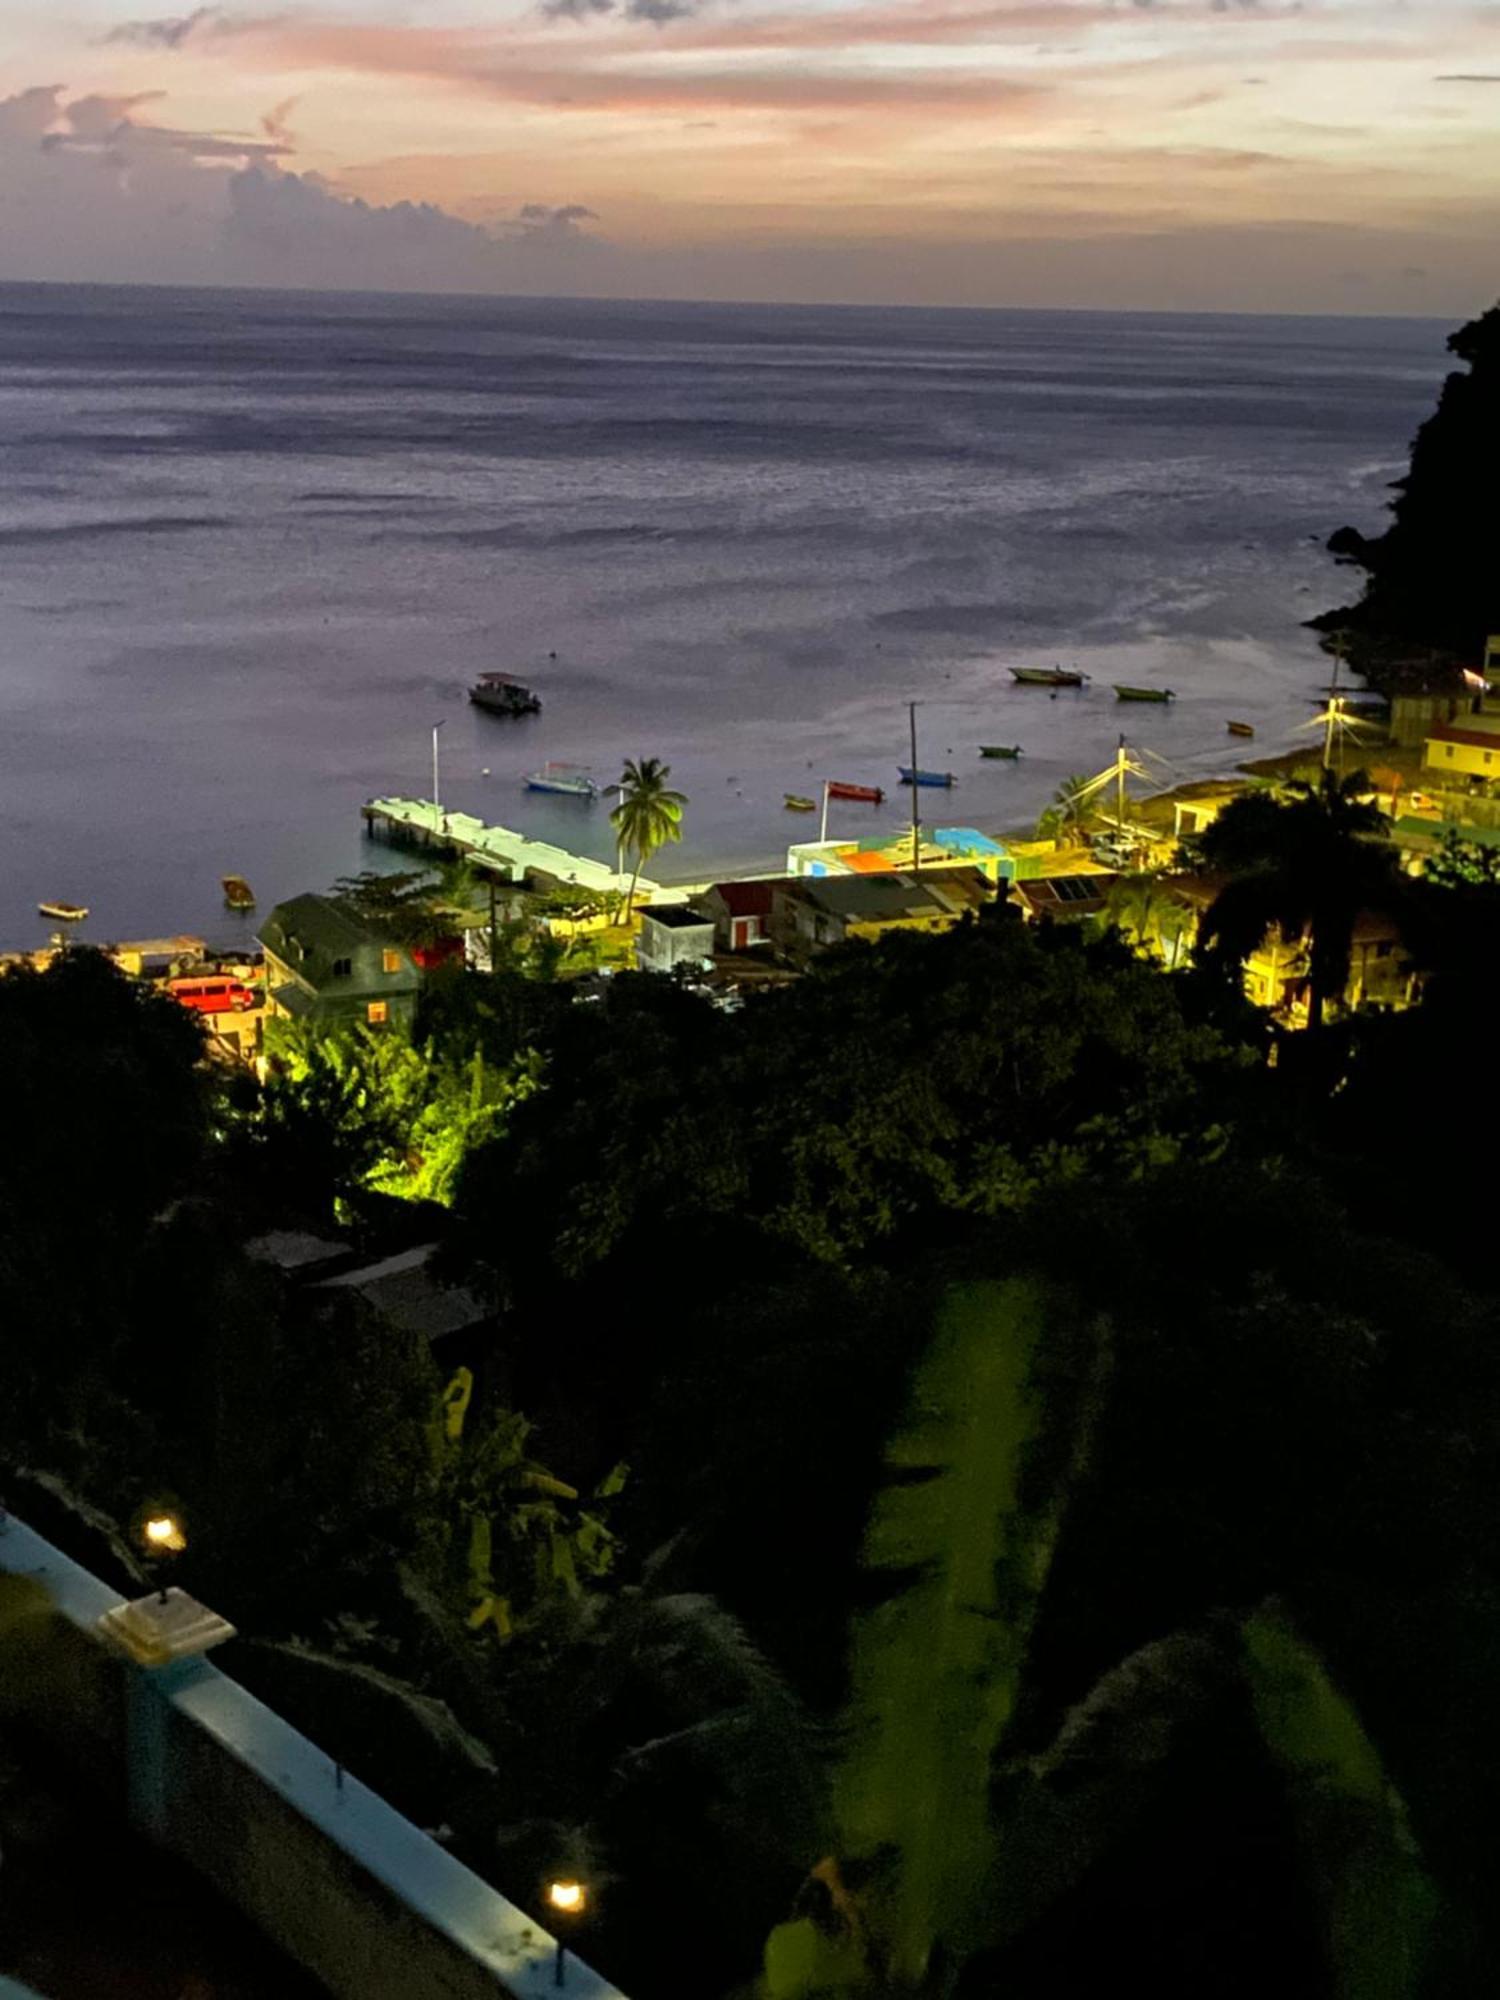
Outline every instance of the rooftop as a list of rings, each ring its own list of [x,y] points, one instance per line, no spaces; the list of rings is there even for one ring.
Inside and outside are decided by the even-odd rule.
[[[684,904],[649,905],[640,911],[641,918],[670,929],[681,930],[712,927],[712,919]]]
[[[976,900],[975,890],[987,898],[990,887],[974,869],[962,868],[918,873],[857,875],[799,878],[788,890],[830,915],[849,921],[897,921],[904,917],[957,914]]]

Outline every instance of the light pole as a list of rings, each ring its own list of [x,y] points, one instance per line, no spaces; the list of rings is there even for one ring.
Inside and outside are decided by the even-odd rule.
[[[574,1922],[581,1917],[586,1907],[587,1893],[583,1883],[574,1877],[550,1880],[546,1891],[548,1903],[555,1919],[563,1923]],[[566,1945],[559,1929],[554,1968],[554,1984],[560,1987],[565,1984]]]
[[[439,731],[445,724],[442,720],[432,725],[432,775],[435,830],[441,831],[443,823],[441,809],[439,771]]]

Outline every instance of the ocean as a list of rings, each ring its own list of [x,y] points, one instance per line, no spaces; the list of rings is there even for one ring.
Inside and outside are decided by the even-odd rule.
[[[222,912],[219,877],[238,872],[270,904],[391,856],[361,840],[360,802],[389,791],[429,795],[433,724],[439,723],[443,802],[605,859],[613,853],[607,805],[526,794],[523,775],[550,758],[582,764],[608,783],[625,757],[664,757],[689,800],[683,845],[654,864],[660,879],[701,879],[736,865],[770,867],[817,823],[782,806],[830,777],[885,786],[884,807],[834,806],[830,833],[872,834],[900,823],[910,700],[919,700],[920,761],[958,774],[956,789],[924,798],[924,818],[996,830],[1026,825],[1067,775],[1102,769],[1123,729],[1165,778],[1233,767],[1229,717],[1254,723],[1259,754],[1292,744],[1328,671],[1302,621],[1352,588],[1321,545],[1346,520],[1372,531],[1445,370],[1445,324],[1433,321],[555,302],[0,285],[0,945],[44,943],[39,896],[87,903],[98,941],[190,931],[229,943],[255,927]],[[482,670],[509,670],[538,688],[542,715],[508,724],[472,709],[465,687]],[[1094,678],[1081,694],[1015,689],[1010,665],[1076,663]],[[1173,688],[1167,709],[1117,705],[1113,680]],[[1022,744],[1016,765],[980,763],[980,741]]]

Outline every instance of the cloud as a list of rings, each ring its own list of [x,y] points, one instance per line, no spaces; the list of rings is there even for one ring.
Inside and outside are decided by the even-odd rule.
[[[291,113],[300,101],[300,97],[292,96],[278,103],[260,117],[259,121],[262,132],[269,138],[288,148],[295,146],[295,139],[287,122]]]
[[[707,0],[542,0],[539,10],[545,18],[583,21],[614,14],[628,21],[643,22],[658,26],[697,15],[703,10]]]
[[[599,219],[594,210],[580,204],[566,204],[558,206],[529,202],[522,205],[515,219],[516,233],[528,242],[541,244],[576,241],[585,235],[579,226],[586,221],[595,221]]]
[[[221,9],[213,5],[202,5],[186,15],[126,22],[100,37],[101,44],[121,44],[170,50],[179,49],[199,31],[221,15]]]

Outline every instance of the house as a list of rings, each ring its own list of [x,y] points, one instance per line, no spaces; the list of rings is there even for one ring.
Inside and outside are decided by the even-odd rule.
[[[1033,921],[1048,921],[1056,919],[1080,919],[1102,914],[1111,891],[1119,878],[1117,873],[1096,868],[1015,881],[1010,896],[1026,918]]]
[[[1394,921],[1381,912],[1361,911],[1356,919],[1352,938],[1350,972],[1344,996],[1345,1007],[1403,1008],[1412,1002],[1417,978]],[[1307,1016],[1307,954],[1303,939],[1289,940],[1273,928],[1245,962],[1243,989],[1252,1003],[1268,1009],[1296,1025],[1305,1024]],[[1225,884],[1221,878],[1205,875],[1179,875],[1165,885],[1200,920]]]
[[[715,926],[710,917],[686,904],[647,905],[640,913],[640,925],[635,946],[637,967],[642,971],[670,973],[680,969],[701,970],[712,966]]]
[[[312,1020],[329,1025],[410,1025],[415,1013],[422,974],[408,952],[392,945],[335,898],[308,893],[276,906],[262,926],[259,939],[265,954],[268,1007],[272,1017]]]
[[[1500,778],[1500,714],[1466,713],[1451,722],[1441,723],[1431,728],[1425,740],[1423,766],[1439,781],[1445,776],[1485,780]]]
[[[722,882],[714,885],[694,899],[694,907],[713,923],[715,950],[725,953],[741,953],[769,943],[773,896],[777,881],[767,878],[758,880]]]
[[[897,930],[942,931],[992,901],[991,886],[976,869],[952,867],[901,874],[890,873],[797,879],[773,884],[771,936],[777,951],[796,960],[826,948],[856,939],[872,941]]]

